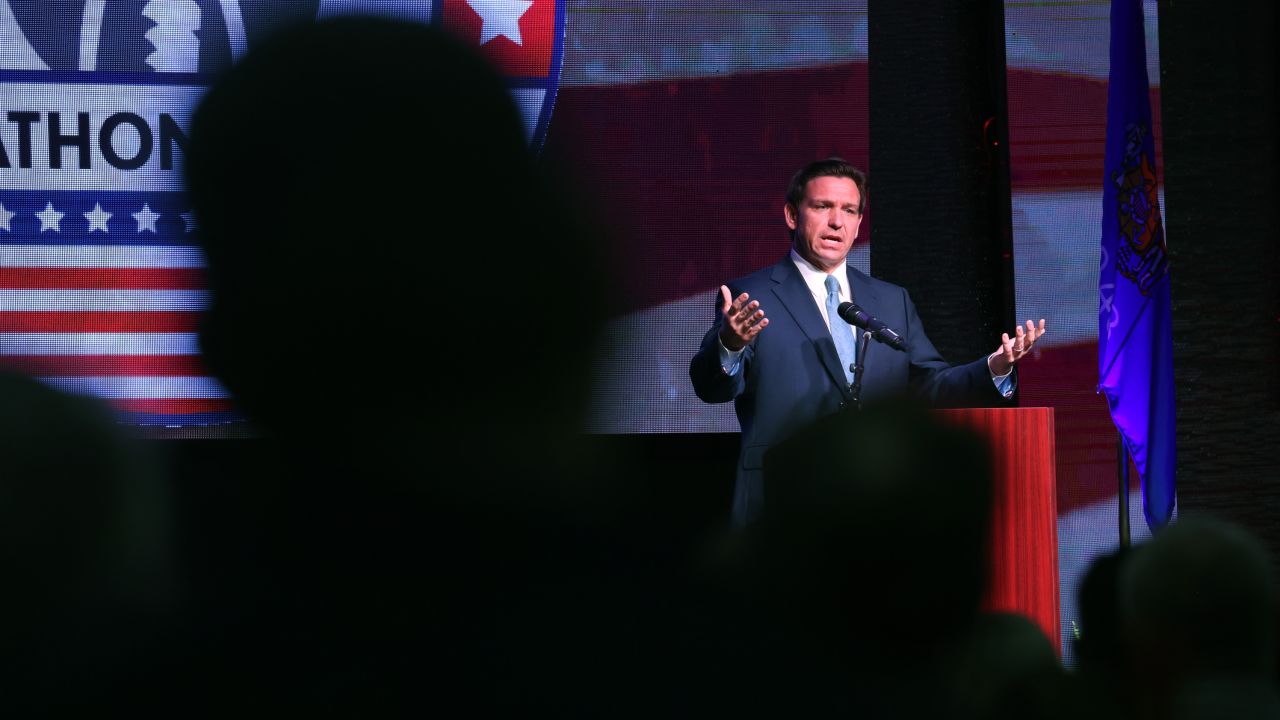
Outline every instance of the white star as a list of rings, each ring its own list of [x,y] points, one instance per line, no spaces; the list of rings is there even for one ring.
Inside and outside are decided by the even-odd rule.
[[[50,201],[44,211],[35,214],[41,220],[41,227],[40,232],[44,232],[50,230],[57,232],[61,232],[59,223],[66,214],[56,210]]]
[[[519,20],[534,3],[530,0],[467,0],[468,4],[483,20],[480,42],[481,46],[499,36],[505,36],[518,45],[523,45],[519,24]]]
[[[149,231],[153,233],[157,233],[156,222],[161,216],[150,209],[148,204],[144,204],[144,207],[138,212],[132,214],[138,224],[137,232],[141,233],[145,231]]]
[[[10,222],[16,214],[6,209],[2,202],[0,205],[0,229],[11,232]]]
[[[198,229],[198,226],[193,211],[189,211],[180,215],[186,226],[186,232],[191,233]]]
[[[108,213],[102,210],[99,203],[95,203],[95,207],[92,212],[84,213],[84,217],[89,221],[89,233],[99,230],[105,233],[110,233],[106,222],[112,217],[112,213]]]

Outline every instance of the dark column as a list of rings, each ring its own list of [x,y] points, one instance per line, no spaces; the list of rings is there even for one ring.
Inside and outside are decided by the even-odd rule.
[[[1247,526],[1268,543],[1274,562],[1280,567],[1280,466],[1280,244],[1277,238],[1277,124],[1275,82],[1277,19],[1275,4],[1267,0],[1220,5],[1164,0],[1159,3],[1167,239],[1169,245],[1178,412],[1178,492],[1181,511],[1207,511]]]
[[[1007,149],[1003,6],[999,0],[869,0],[870,213],[874,219],[871,247],[872,274],[908,288],[933,342],[952,363],[967,362],[994,349],[1001,332],[1012,330],[1014,309]]]

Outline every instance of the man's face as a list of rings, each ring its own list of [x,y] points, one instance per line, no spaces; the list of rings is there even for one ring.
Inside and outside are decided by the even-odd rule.
[[[812,179],[806,184],[804,195],[798,208],[788,204],[783,208],[787,225],[793,232],[795,249],[802,257],[823,270],[830,271],[844,264],[858,232],[862,218],[860,194],[853,179],[825,176]]]

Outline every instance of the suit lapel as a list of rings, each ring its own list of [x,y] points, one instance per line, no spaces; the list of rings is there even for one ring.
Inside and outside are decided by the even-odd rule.
[[[864,274],[850,266],[846,266],[846,274],[849,284],[851,300],[871,313],[870,307],[876,303],[872,286],[868,277]]]
[[[775,284],[774,293],[800,329],[813,344],[824,367],[844,397],[849,398],[849,391],[845,374],[830,333],[808,287],[789,256],[775,266],[771,277]]]

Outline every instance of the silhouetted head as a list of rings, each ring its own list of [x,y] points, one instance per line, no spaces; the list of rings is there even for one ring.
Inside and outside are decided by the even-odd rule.
[[[948,425],[905,400],[825,418],[768,453],[765,462],[765,509],[755,535],[770,587],[803,625],[870,663],[887,664],[913,655],[963,631],[976,616],[985,578],[985,541],[990,526],[991,462],[985,443],[971,431]]]
[[[1119,673],[1124,660],[1119,601],[1119,585],[1121,574],[1128,552],[1123,549],[1097,557],[1090,566],[1080,586],[1078,600],[1081,616],[1081,637],[1074,642],[1075,656],[1082,672],[1097,671],[1104,676]]]
[[[524,126],[505,84],[480,56],[437,29],[413,24],[348,18],[285,30],[251,52],[211,88],[193,117],[186,169],[207,259],[212,303],[200,338],[208,360],[250,416],[275,433],[306,433],[329,427],[377,432],[419,428],[438,434],[521,423],[533,417],[542,428],[578,411],[599,309],[594,249],[578,233],[536,167],[526,143]]]
[[[0,576],[5,584],[0,596],[0,695],[7,710],[28,703],[47,714],[51,709],[90,705],[120,698],[156,658],[157,630],[173,615],[176,584],[171,506],[163,479],[142,450],[123,435],[110,408],[101,400],[66,394],[30,378],[0,372]]]
[[[1205,678],[1241,678],[1272,683],[1275,586],[1267,554],[1259,542],[1242,528],[1207,518],[1184,517],[1134,551],[1122,573],[1120,584],[1120,608],[1125,636],[1140,688],[1150,703],[1167,702],[1178,689]]]
[[[1039,626],[1026,617],[1012,613],[991,613],[980,616],[971,631],[947,658],[943,670],[950,717],[977,718],[984,720],[1038,718],[1078,718],[1078,707],[1066,704],[1071,697],[1066,686],[1067,680],[1054,645]]]
[[[130,587],[133,571],[145,574],[167,557],[164,543],[169,521],[164,489],[154,465],[145,461],[144,448],[125,437],[108,405],[98,399],[67,394],[27,377],[0,372],[0,540],[0,558],[7,588],[0,603],[27,608],[23,613],[3,612],[5,624],[20,618],[20,626],[39,622],[27,612],[55,614],[70,607],[77,612],[107,602],[106,594],[123,593],[114,600],[122,600],[139,588]]]

